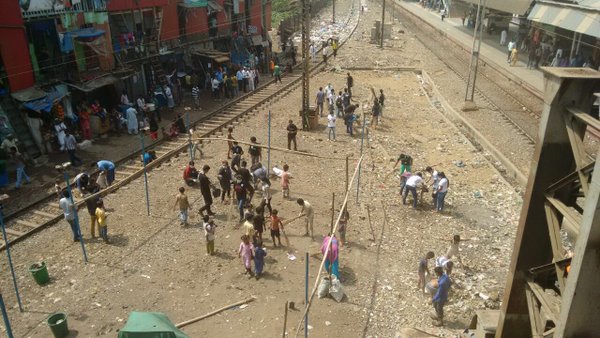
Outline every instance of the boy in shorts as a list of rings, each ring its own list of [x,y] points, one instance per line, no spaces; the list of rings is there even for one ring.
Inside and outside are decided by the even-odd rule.
[[[283,229],[283,225],[281,220],[278,216],[278,211],[277,209],[273,209],[271,215],[271,219],[270,232],[274,247],[278,247],[277,246],[275,239],[276,237],[280,246],[282,246],[280,238],[280,230]]]

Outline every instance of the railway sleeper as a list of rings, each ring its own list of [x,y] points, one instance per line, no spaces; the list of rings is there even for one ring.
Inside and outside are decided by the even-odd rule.
[[[38,210],[33,210],[32,212],[37,215],[39,215],[48,218],[52,219],[53,218],[57,216],[58,215],[53,214]]]

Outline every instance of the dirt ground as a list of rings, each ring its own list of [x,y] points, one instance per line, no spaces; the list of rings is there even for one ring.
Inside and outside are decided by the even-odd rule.
[[[49,337],[50,333],[45,321],[48,314],[58,311],[66,312],[73,337],[114,336],[124,325],[130,311],[163,311],[174,322],[180,322],[252,296],[258,298],[246,307],[232,309],[184,328],[189,337],[272,337],[282,334],[285,301],[294,301],[300,309],[304,303],[304,254],[310,253],[310,289],[313,285],[321,257],[319,247],[331,220],[331,196],[335,192],[337,213],[343,199],[346,161],[335,159],[351,155],[350,176],[360,155],[361,136],[348,137],[342,121],[337,122],[337,142],[328,142],[323,117],[317,130],[298,133],[299,150],[332,158],[325,160],[272,151],[271,166],[287,163],[293,176],[291,188],[292,199],[302,197],[313,205],[316,212],[314,241],[304,236],[302,220],[292,223],[286,228],[292,247],[273,249],[270,239],[264,242],[268,252],[264,277],[258,281],[245,276],[242,264],[237,255],[241,232],[237,227],[237,212],[232,205],[215,204],[217,232],[215,257],[206,256],[203,235],[197,210],[202,204],[198,190],[188,188],[188,195],[194,203],[190,226],[182,228],[172,207],[187,158],[185,153],[149,173],[151,216],[146,216],[143,178],[139,179],[104,199],[110,213],[108,220],[111,245],[89,239],[89,217],[85,209],[79,213],[90,262],[84,265],[80,246],[71,241],[69,226],[64,221],[15,246],[12,252],[25,312],[19,313],[5,256],[0,254],[0,283],[15,333],[19,337]],[[412,327],[445,337],[456,337],[466,326],[477,309],[498,307],[501,300],[521,199],[477,150],[433,108],[422,91],[416,75],[412,72],[352,71],[355,81],[354,97],[358,103],[370,100],[370,88],[383,89],[387,96],[382,125],[365,137],[358,203],[354,189],[349,200],[350,221],[347,236],[349,244],[340,250],[340,270],[347,297],[339,304],[330,298],[314,300],[309,319],[309,334],[318,337],[393,337],[402,327]],[[448,306],[446,328],[434,328],[428,316],[431,311],[430,298],[416,289],[418,258],[431,249],[439,256],[444,253],[453,234],[469,239],[460,246],[464,264],[457,267]],[[404,205],[398,195],[398,178],[391,168],[400,153],[412,154],[416,171],[431,165],[446,173],[451,182],[445,214],[434,213],[428,195],[416,211]],[[272,146],[286,147],[285,126],[290,118],[301,126],[298,111],[301,93],[296,91],[268,107],[272,113]],[[267,140],[267,108],[236,126],[233,136],[246,142],[253,135],[264,145]],[[354,38],[333,63],[342,67],[366,60],[373,49],[365,40]],[[205,158],[196,165],[210,164],[209,178],[215,183],[220,161],[226,157],[226,143],[214,141],[204,146]],[[273,180],[274,194],[272,204],[284,218],[292,218],[301,211],[296,202],[283,200],[278,180]],[[346,71],[321,73],[311,84],[311,93],[330,82],[338,90],[344,87]],[[46,261],[52,281],[46,286],[37,286],[27,271],[27,266],[38,261]],[[302,312],[291,310],[288,316],[288,334],[293,335]],[[372,21],[361,22],[359,33],[366,32]],[[402,60],[402,51],[395,50],[390,53]],[[298,258],[290,261],[288,251]]]
[[[319,249],[322,235],[326,234],[331,214],[331,192],[335,193],[338,209],[344,192],[345,164],[343,160],[320,160],[272,151],[271,166],[287,163],[293,176],[291,189],[292,198],[303,197],[316,208],[315,232],[319,235],[313,241],[301,236],[304,231],[301,221],[294,222],[288,228],[292,248],[274,249],[270,240],[265,241],[268,253],[265,277],[257,281],[244,276],[241,261],[235,256],[242,230],[236,229],[237,212],[230,206],[217,204],[217,256],[205,256],[203,235],[195,211],[189,227],[181,227],[171,206],[188,156],[184,154],[148,174],[152,216],[146,217],[143,180],[139,179],[104,200],[110,211],[109,223],[110,245],[94,240],[86,242],[90,263],[83,265],[80,246],[71,242],[67,224],[63,222],[14,247],[13,256],[26,312],[18,312],[4,256],[1,282],[16,336],[44,337],[50,334],[44,320],[50,312],[63,311],[69,314],[69,326],[83,337],[113,335],[124,325],[129,311],[163,311],[176,323],[251,296],[258,298],[246,308],[231,310],[184,328],[191,337],[220,335],[273,336],[282,331],[285,300],[301,305],[304,297],[304,253],[310,252],[311,288],[320,257]],[[490,295],[502,288],[509,251],[505,245],[512,240],[514,220],[503,220],[507,208],[516,208],[518,203],[497,203],[501,196],[512,196],[511,189],[468,143],[430,107],[413,73],[392,73],[354,72],[356,100],[368,99],[370,86],[384,89],[388,96],[382,126],[366,139],[359,204],[352,195],[349,208],[352,217],[348,232],[349,245],[341,250],[341,270],[347,298],[342,304],[330,299],[316,299],[310,313],[311,334],[317,336],[357,336],[359,331],[371,336],[392,336],[401,326],[415,326],[435,332],[426,316],[430,309],[427,298],[418,293],[415,286],[417,260],[427,249],[442,253],[452,233],[474,239],[463,247],[462,254],[470,269],[459,268],[456,274],[457,285],[451,298],[447,333],[456,332],[470,320],[469,313],[483,305],[483,300],[473,295],[474,289]],[[395,175],[389,175],[394,159],[400,152],[412,154],[417,169],[433,164],[447,173],[452,183],[448,201],[448,213],[440,215],[432,212],[429,199],[416,211],[401,205]],[[299,150],[334,157],[352,156],[350,173],[360,153],[360,138],[345,135],[341,121],[337,125],[337,142],[328,142],[322,119],[319,130],[299,133]],[[272,106],[272,146],[285,147],[285,125],[289,118],[299,122],[296,106],[301,93],[295,92]],[[234,137],[244,141],[253,135],[266,144],[267,111],[262,111],[235,128]],[[213,167],[209,175],[216,182],[216,171],[226,152],[224,143],[215,141],[205,145],[205,163]],[[44,287],[36,286],[27,272],[27,265],[42,260],[48,264],[52,282]],[[301,208],[293,201],[283,201],[277,181],[272,204],[284,218],[295,217]],[[336,89],[343,86],[345,75],[324,73],[316,78],[315,84],[331,82]],[[82,209],[80,218],[85,237],[89,240],[89,215]],[[199,191],[191,189],[188,193],[196,211],[201,205]],[[295,327],[300,317],[300,311],[290,311],[287,327]],[[370,207],[375,242],[367,220],[366,206]],[[479,274],[496,281],[493,285],[481,282]],[[383,204],[388,214],[387,227],[383,227]],[[461,159],[467,165],[460,169],[451,163]],[[474,190],[482,192],[483,199],[472,198]],[[298,260],[288,260],[287,250],[291,250]],[[489,265],[498,268],[488,272]]]

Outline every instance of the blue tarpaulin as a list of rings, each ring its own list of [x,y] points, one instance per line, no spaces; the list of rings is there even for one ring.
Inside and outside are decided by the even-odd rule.
[[[104,35],[105,31],[93,28],[84,28],[86,29],[82,29],[70,32],[74,37],[79,38],[95,38]]]
[[[50,112],[52,108],[53,104],[56,100],[61,100],[65,95],[57,91],[54,91],[49,93],[43,98],[36,100],[23,103],[26,108],[39,112]]]

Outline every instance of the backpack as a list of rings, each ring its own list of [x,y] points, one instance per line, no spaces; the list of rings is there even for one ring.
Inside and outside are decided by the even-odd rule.
[[[342,107],[342,103],[343,103],[342,99],[339,95],[338,98],[337,98],[335,103],[338,108],[341,107]]]

